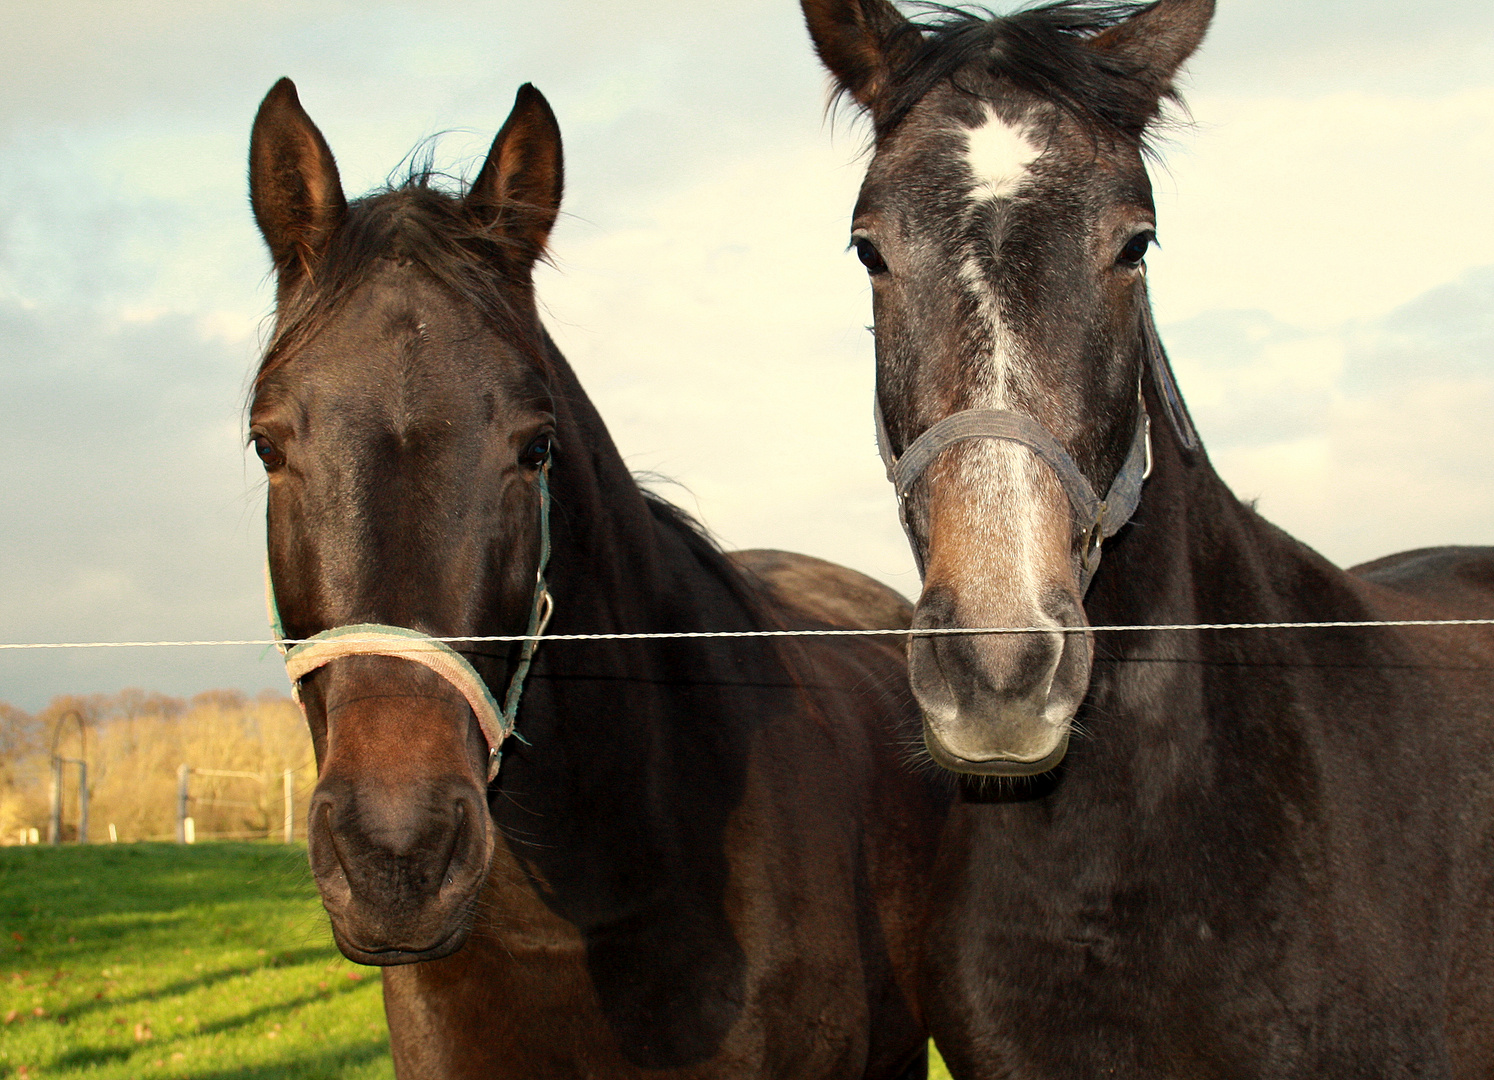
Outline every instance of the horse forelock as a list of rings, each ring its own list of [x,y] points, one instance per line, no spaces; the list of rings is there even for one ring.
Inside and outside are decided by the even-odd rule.
[[[250,391],[257,392],[269,376],[341,311],[350,297],[388,260],[416,265],[480,314],[503,338],[518,347],[543,375],[549,367],[535,317],[525,255],[495,227],[478,225],[465,210],[459,196],[432,185],[434,174],[418,167],[400,184],[375,191],[351,203],[346,217],[321,253],[279,298],[274,329]]]
[[[886,54],[893,60],[890,77],[873,113],[878,142],[900,125],[936,85],[947,82],[964,95],[989,102],[1005,90],[1015,89],[1055,108],[1096,139],[1118,138],[1149,154],[1148,132],[1158,117],[1160,103],[1156,89],[1142,64],[1089,46],[1091,39],[1142,11],[1148,4],[1097,0],[1059,0],[999,17],[984,9],[925,3],[926,17],[908,20],[895,31]],[[1176,102],[1179,98],[1171,89],[1163,96]]]

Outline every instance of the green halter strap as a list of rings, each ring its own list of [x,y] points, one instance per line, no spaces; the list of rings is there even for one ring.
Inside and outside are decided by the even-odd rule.
[[[353,655],[379,655],[392,656],[420,663],[445,678],[462,693],[475,715],[489,747],[488,782],[495,780],[501,764],[501,742],[510,735],[523,739],[514,731],[526,676],[555,605],[545,578],[551,551],[549,520],[551,501],[548,479],[550,463],[547,459],[537,477],[540,495],[540,550],[535,587],[526,634],[501,707],[471,663],[448,645],[413,629],[383,624],[354,624],[327,629],[287,650],[281,646],[295,699],[300,703],[300,679],[338,657]],[[285,636],[266,564],[267,603],[275,638],[282,641]]]

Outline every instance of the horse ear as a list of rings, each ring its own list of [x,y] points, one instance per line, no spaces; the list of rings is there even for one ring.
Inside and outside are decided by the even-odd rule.
[[[512,112],[496,136],[486,160],[463,201],[470,215],[486,228],[495,228],[520,246],[530,261],[540,257],[558,214],[563,190],[563,154],[560,128],[548,101],[535,87],[526,83],[518,89]]]
[[[343,219],[347,206],[335,160],[322,135],[301,106],[292,80],[282,77],[268,93],[258,111],[253,125],[250,153],[250,195],[255,219],[269,248],[283,285],[297,273],[309,273],[323,252],[332,233]]]
[[[1138,74],[1161,96],[1169,91],[1177,71],[1202,43],[1215,11],[1215,0],[1158,0],[1153,4],[1095,37],[1090,43],[1091,47],[1130,62],[1139,68]]]
[[[818,54],[840,88],[874,114],[890,80],[899,49],[898,42],[908,40],[905,36],[909,23],[888,0],[800,0],[809,32]]]

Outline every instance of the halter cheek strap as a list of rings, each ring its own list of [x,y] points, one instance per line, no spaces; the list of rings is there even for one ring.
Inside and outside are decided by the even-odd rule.
[[[550,554],[548,460],[540,469],[540,556],[527,631],[501,707],[471,663],[448,645],[414,629],[382,624],[354,624],[327,629],[285,651],[282,645],[293,694],[300,704],[300,679],[339,657],[358,655],[392,656],[421,664],[450,682],[463,696],[474,713],[489,748],[487,780],[490,784],[497,776],[501,763],[501,744],[510,735],[516,735],[515,728],[523,687],[535,652],[555,606],[545,576]],[[267,569],[267,602],[276,639],[285,638]]]

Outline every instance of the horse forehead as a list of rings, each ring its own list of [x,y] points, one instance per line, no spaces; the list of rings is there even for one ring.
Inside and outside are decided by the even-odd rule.
[[[1097,132],[1052,103],[994,84],[968,92],[944,85],[930,92],[876,149],[857,208],[858,214],[889,211],[914,232],[943,236],[961,243],[991,220],[990,207],[1017,207],[1025,216],[1056,221],[1101,205],[1151,209],[1150,185],[1140,147],[1118,135]]]
[[[357,288],[311,351],[313,377],[332,398],[371,399],[408,409],[449,407],[453,398],[464,399],[477,384],[487,387],[499,382],[496,341],[481,318],[451,297],[443,287],[418,272],[379,272]]]
[[[429,341],[470,339],[482,321],[446,289],[419,268],[392,260],[385,260],[383,265],[355,290],[339,319],[344,334],[368,342],[380,342],[393,347],[393,352],[405,354]]]
[[[859,210],[890,209],[918,230],[917,222],[943,234],[956,222],[973,224],[984,206],[1012,200],[1024,192],[1042,160],[1051,153],[1050,141],[1041,135],[1041,125],[1027,113],[966,95],[949,101],[949,95],[931,95],[912,111],[901,127],[879,147],[868,173]]]
[[[1027,122],[1003,118],[993,106],[987,104],[978,123],[965,129],[963,134],[964,144],[963,163],[971,178],[970,200],[974,202],[1008,199],[1017,195],[1029,177],[1033,166],[1044,153],[1044,147],[1035,137]]]

